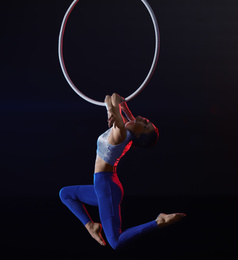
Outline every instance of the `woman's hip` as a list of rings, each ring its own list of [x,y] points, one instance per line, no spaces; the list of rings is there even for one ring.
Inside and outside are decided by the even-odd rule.
[[[94,174],[94,188],[98,198],[107,196],[111,195],[116,203],[120,203],[124,194],[123,186],[122,185],[120,181],[116,172],[99,172]]]

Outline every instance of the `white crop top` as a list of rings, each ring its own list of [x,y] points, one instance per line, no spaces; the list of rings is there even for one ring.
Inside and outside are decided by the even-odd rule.
[[[101,135],[99,137],[97,141],[97,152],[98,156],[104,160],[104,161],[110,165],[115,166],[117,165],[119,161],[122,157],[130,148],[132,144],[132,134],[127,129],[127,135],[124,141],[121,143],[117,145],[113,145],[109,144],[108,139],[110,135],[112,128],[110,128],[105,132]]]

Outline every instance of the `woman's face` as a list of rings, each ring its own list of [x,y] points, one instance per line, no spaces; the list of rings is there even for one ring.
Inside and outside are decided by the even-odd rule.
[[[141,133],[142,134],[146,134],[149,133],[153,131],[155,131],[156,128],[155,128],[154,124],[153,124],[147,119],[140,116],[137,116],[135,120],[134,121],[130,121],[125,125],[126,129],[127,129],[132,132],[135,136],[139,137]]]

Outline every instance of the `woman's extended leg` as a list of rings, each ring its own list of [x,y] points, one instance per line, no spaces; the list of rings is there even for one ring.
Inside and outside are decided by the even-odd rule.
[[[106,245],[101,235],[101,231],[102,229],[101,224],[97,223],[94,223],[91,219],[83,203],[85,203],[94,206],[98,206],[98,202],[97,199],[93,185],[79,185],[75,186],[68,186],[61,189],[59,195],[61,200],[70,210],[84,225],[92,237],[98,242],[102,245]]]
[[[142,225],[141,225],[128,229],[122,233],[121,228],[121,217],[120,206],[123,195],[123,189],[119,180],[116,173],[107,173],[103,172],[101,173],[96,173],[94,176],[94,186],[98,200],[99,211],[100,217],[104,232],[106,236],[109,243],[113,249],[118,249],[122,247],[135,238],[159,227],[155,220]]]
[[[121,230],[121,217],[120,206],[123,195],[123,189],[121,184],[118,178],[116,173],[101,172],[94,175],[94,186],[95,190],[98,200],[99,211],[100,217],[104,232],[106,236],[109,243],[113,249],[119,249],[127,244],[136,238],[160,227],[163,227],[179,221],[179,220],[186,215],[182,213],[166,214],[162,213],[158,216],[156,220],[148,222],[148,223],[133,227],[128,229],[123,232]]]

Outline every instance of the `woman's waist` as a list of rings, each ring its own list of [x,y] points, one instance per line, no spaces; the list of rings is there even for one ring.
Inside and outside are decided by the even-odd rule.
[[[98,182],[107,180],[112,181],[117,183],[118,181],[119,183],[119,179],[117,173],[115,172],[101,171],[103,172],[98,172],[94,173],[94,182],[96,181]]]
[[[101,172],[116,172],[117,167],[109,164],[102,159],[99,155],[97,155],[95,163],[94,173]]]

